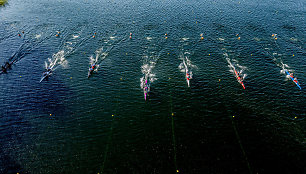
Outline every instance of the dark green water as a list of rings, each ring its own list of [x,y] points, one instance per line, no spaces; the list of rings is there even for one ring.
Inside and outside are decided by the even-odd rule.
[[[11,0],[6,6],[0,8],[0,63],[10,60],[17,60],[10,70],[0,75],[0,173],[182,173],[305,173],[306,150],[305,145],[305,112],[306,104],[304,88],[306,82],[305,69],[305,11],[306,3],[300,0],[282,1],[184,1],[180,0],[166,1],[132,1],[62,0],[58,1],[34,0],[29,1]],[[229,65],[228,60],[245,76],[245,91],[237,81]],[[144,100],[141,82],[146,75],[150,82],[151,88],[148,101]],[[301,85],[302,91],[283,73],[283,67],[295,73]],[[98,58],[99,69],[87,80],[87,73],[91,60]],[[54,66],[53,74],[47,81],[39,82],[46,65]],[[193,75],[188,88],[185,77],[183,59]],[[272,37],[273,33],[277,33],[277,41]],[[132,39],[128,38],[132,31]],[[55,36],[60,31],[59,37]]]

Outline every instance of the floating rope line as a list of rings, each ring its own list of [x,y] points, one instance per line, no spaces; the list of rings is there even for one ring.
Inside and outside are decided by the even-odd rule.
[[[114,120],[115,115],[113,113],[112,117],[112,121],[111,126],[108,137],[108,141],[106,146],[105,149],[104,158],[101,170],[101,174],[103,174],[104,168],[105,168],[105,164],[107,159],[107,155],[109,150],[109,146],[111,142],[113,133]],[[115,111],[116,114],[117,112],[117,110],[119,106],[119,97],[121,93],[120,91],[121,91],[119,87],[119,90],[117,100],[117,105]],[[122,80],[122,78],[119,79]]]
[[[174,122],[174,116],[173,109],[172,94],[171,96],[172,92],[171,90],[170,93],[170,106],[171,118],[172,134],[172,141],[174,154],[173,159],[174,157],[174,163],[177,174],[179,171],[177,165],[177,158],[176,143],[175,137]]]
[[[237,130],[234,122],[233,119],[235,116],[232,116],[231,119],[232,125],[235,132],[236,137],[239,144],[244,157],[248,167],[250,174],[252,174],[252,172],[248,159],[242,144],[241,141],[240,137]]]
[[[106,159],[107,161],[107,156],[109,149],[109,144],[110,144],[113,132],[114,117],[114,115],[112,115],[112,122],[108,137],[108,142],[105,149],[104,158],[102,166],[101,173],[103,173],[105,167]]]

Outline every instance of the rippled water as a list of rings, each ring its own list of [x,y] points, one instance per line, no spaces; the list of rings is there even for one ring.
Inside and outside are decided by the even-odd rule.
[[[77,1],[60,0],[56,1],[34,0],[29,1],[12,0],[5,6],[0,8],[0,64],[12,59],[17,60],[7,73],[0,74],[0,173],[182,173],[305,173],[305,94],[304,89],[306,81],[305,70],[305,2],[300,0],[282,1],[184,1],[180,0],[166,1],[99,1],[95,0]],[[245,76],[245,91],[237,81],[229,62]],[[302,91],[282,72],[283,67],[293,72],[302,86]],[[150,80],[150,91],[148,100],[144,101],[142,83],[145,76]],[[46,81],[39,82],[46,65],[54,67],[53,75]],[[87,80],[87,74],[90,63],[96,60],[99,65],[98,70]],[[184,60],[192,76],[189,88],[186,84]],[[277,34],[277,40],[270,35]]]

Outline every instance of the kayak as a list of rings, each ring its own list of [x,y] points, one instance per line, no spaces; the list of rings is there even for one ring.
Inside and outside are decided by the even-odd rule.
[[[190,86],[190,76],[187,72],[186,75],[186,79],[188,86],[189,88]]]
[[[183,63],[185,67],[185,75],[188,87],[190,87],[190,81],[191,77],[190,79],[190,74],[187,66],[184,60],[183,59]]]
[[[41,78],[40,82],[41,82],[45,79],[49,79],[48,78],[52,73],[52,71],[48,71],[44,72]]]
[[[96,65],[94,63],[89,69],[88,74],[88,78],[91,76],[96,67]]]
[[[88,78],[91,76],[94,70],[95,69],[90,68],[88,72]]]
[[[234,69],[235,75],[237,79],[238,82],[242,85],[243,89],[245,89],[244,82],[243,84],[243,79],[241,78],[236,70],[237,69]]]
[[[301,89],[302,89],[297,80],[294,79],[286,69],[285,71],[286,73],[295,84]]]
[[[147,91],[148,90],[144,89],[144,95],[145,101],[147,98]]]
[[[14,62],[13,60],[11,63],[8,63],[8,62],[3,66],[2,66],[0,74],[2,73],[6,73],[9,68],[11,68],[11,67]]]
[[[145,84],[143,89],[144,91],[144,99],[147,100],[148,94],[150,90],[150,87],[146,79]]]

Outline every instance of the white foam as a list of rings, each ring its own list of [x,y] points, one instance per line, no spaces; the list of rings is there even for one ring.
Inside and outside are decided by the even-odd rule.
[[[41,37],[41,34],[36,34],[35,38],[37,39]]]

